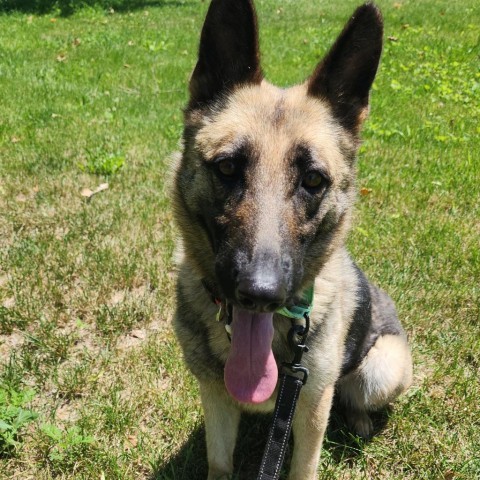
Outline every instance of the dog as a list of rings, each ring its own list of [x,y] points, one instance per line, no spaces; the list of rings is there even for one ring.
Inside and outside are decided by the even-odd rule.
[[[310,376],[300,395],[293,423],[294,446],[288,479],[293,480],[315,480],[322,443],[334,396],[345,413],[348,426],[363,438],[373,434],[369,412],[383,408],[408,388],[412,379],[412,359],[405,333],[398,320],[393,302],[386,293],[369,282],[344,248],[356,195],[356,156],[360,143],[360,130],[369,110],[369,92],[379,64],[382,47],[383,24],[380,12],[373,4],[364,4],[356,10],[325,57],[305,82],[284,90],[266,82],[261,71],[256,11],[251,0],[212,0],[201,34],[198,60],[189,83],[190,97],[184,113],[183,149],[174,171],[172,204],[183,247],[178,267],[177,300],[174,327],[188,367],[198,380],[205,421],[209,480],[232,477],[233,455],[241,412],[272,412],[277,394],[278,367],[294,356],[287,337],[292,321],[281,312],[298,304],[309,289],[314,291],[308,349],[303,359]],[[225,332],[228,317],[231,339]]]

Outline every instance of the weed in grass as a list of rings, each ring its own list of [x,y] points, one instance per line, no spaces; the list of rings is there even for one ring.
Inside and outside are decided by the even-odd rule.
[[[93,437],[83,434],[78,426],[73,426],[64,430],[61,429],[53,424],[47,423],[40,425],[40,431],[48,440],[48,459],[54,463],[75,463],[75,456],[78,455],[77,447],[90,444],[94,441]]]
[[[20,437],[21,431],[28,424],[38,417],[37,413],[29,409],[24,408],[26,404],[30,403],[36,392],[32,389],[16,390],[4,384],[0,383],[0,457],[14,453],[21,443]]]
[[[92,153],[89,157],[85,165],[79,165],[81,170],[92,174],[100,175],[108,177],[114,174],[122,168],[125,162],[124,156],[116,154],[101,154],[93,155]]]
[[[92,445],[94,441],[93,437],[85,434],[77,425],[62,429],[51,423],[45,423],[40,425],[37,435],[37,441],[39,445],[39,449],[43,454],[44,469],[50,471],[53,476],[61,475],[78,468],[85,462],[78,460],[84,458],[94,459],[95,447]],[[85,463],[89,464],[89,459]]]

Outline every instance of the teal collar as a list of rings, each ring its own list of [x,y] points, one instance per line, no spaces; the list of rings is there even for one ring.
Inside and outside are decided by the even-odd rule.
[[[292,306],[279,308],[275,312],[281,315],[293,319],[298,319],[303,320],[306,314],[310,316],[313,305],[314,289],[313,285],[304,291],[301,299],[298,303]]]

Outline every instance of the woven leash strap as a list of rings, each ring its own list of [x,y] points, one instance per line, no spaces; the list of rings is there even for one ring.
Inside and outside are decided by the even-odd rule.
[[[278,480],[284,460],[290,434],[297,401],[303,382],[297,377],[287,374],[281,374],[280,378],[279,391],[275,407],[273,420],[266,445],[257,480]]]

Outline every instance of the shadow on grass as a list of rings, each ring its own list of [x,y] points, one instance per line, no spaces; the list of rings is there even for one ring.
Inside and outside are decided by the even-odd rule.
[[[234,457],[235,473],[234,480],[251,480],[257,476],[264,449],[271,420],[271,416],[243,415],[241,423]],[[148,480],[197,480],[206,479],[208,472],[204,425],[193,432],[188,441],[177,454],[166,463],[159,461]],[[343,463],[347,466],[353,463],[358,456],[362,455],[363,447],[369,442],[352,435],[348,430],[341,414],[335,408],[332,412],[323,447],[332,461],[337,464]],[[386,410],[372,415],[375,436],[385,428],[390,411]],[[293,443],[291,439],[284,467],[284,471],[280,478],[285,479],[288,471]]]
[[[254,415],[243,415],[240,426],[234,458],[235,469],[236,473],[234,480],[249,480],[256,478],[257,470],[260,464],[270,422],[270,416]],[[177,454],[166,463],[159,462],[149,480],[195,480],[206,479],[208,470],[204,427],[203,425],[192,433],[188,441]]]
[[[345,418],[342,414],[341,410],[334,406],[330,415],[329,425],[327,429],[326,436],[323,449],[327,451],[333,463],[338,464],[343,463],[347,465],[352,465],[357,457],[361,456],[365,445],[369,443],[372,439],[363,439],[355,435],[350,431],[345,422]],[[369,414],[373,424],[373,433],[372,437],[379,435],[386,427],[391,411],[392,410],[388,407],[380,411]]]
[[[131,11],[151,7],[184,6],[192,2],[185,0],[79,0],[4,0],[0,2],[0,13],[5,13],[18,12],[34,14],[45,14],[57,11],[63,16],[69,16],[84,7],[96,7],[106,9],[112,8],[117,12]]]

